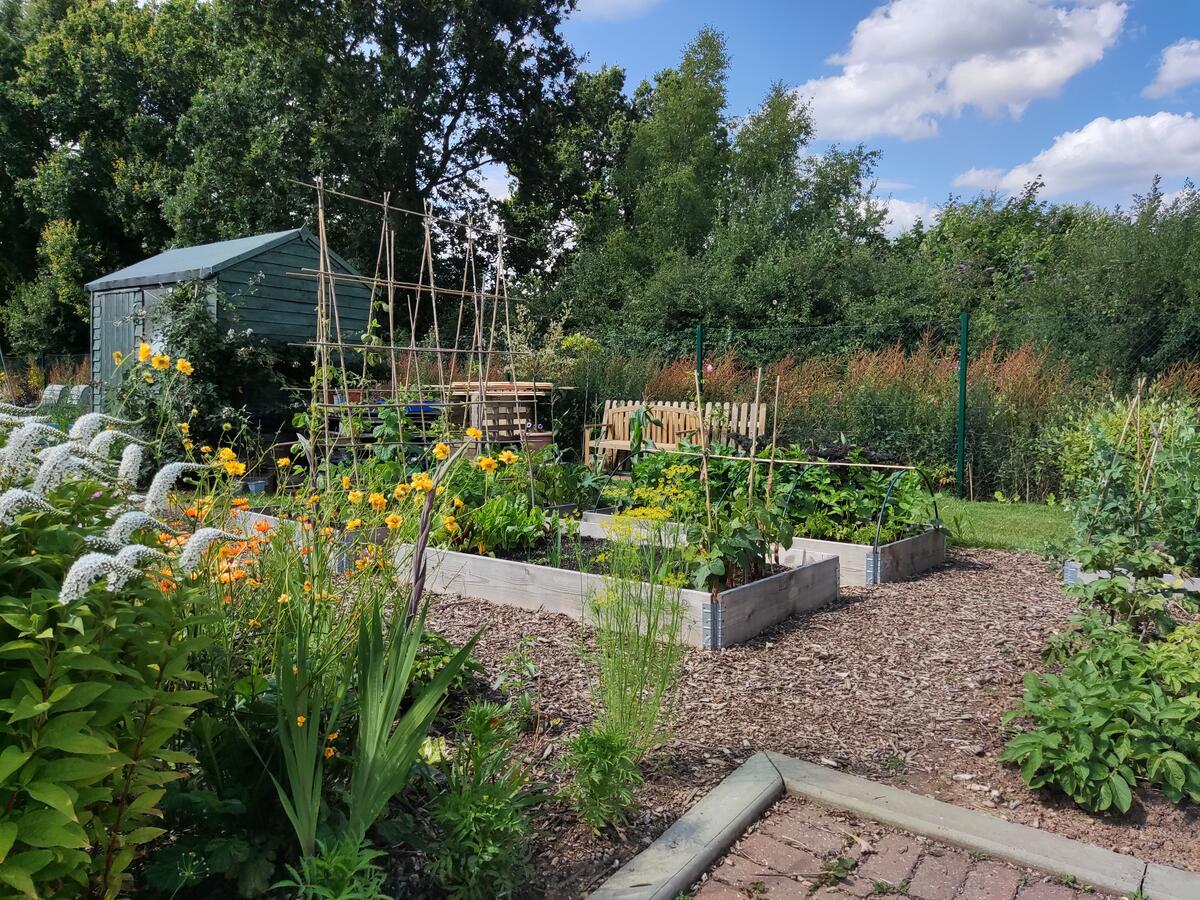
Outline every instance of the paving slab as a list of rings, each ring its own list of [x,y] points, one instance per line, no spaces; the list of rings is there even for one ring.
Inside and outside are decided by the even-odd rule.
[[[1154,863],[1148,865],[1142,891],[1149,900],[1200,900],[1200,876],[1193,873]]]

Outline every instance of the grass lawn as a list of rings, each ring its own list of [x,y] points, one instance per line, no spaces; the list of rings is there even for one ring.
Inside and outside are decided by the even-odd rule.
[[[1031,503],[970,502],[939,494],[937,501],[941,518],[949,530],[953,543],[961,546],[1023,550],[1043,552],[1048,542],[1062,545],[1070,535],[1070,515],[1064,508]]]

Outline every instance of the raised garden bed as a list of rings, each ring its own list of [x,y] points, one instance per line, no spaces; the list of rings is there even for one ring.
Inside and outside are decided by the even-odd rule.
[[[750,640],[766,629],[800,612],[811,611],[837,600],[839,586],[837,558],[825,554],[811,552],[795,555],[782,572],[720,592],[715,604],[707,592],[683,588],[679,597],[684,606],[683,641],[691,646],[706,649],[720,649]],[[434,548],[426,549],[427,589],[439,593],[457,595],[530,610],[545,610],[583,620],[586,599],[605,589],[604,576],[550,566]],[[282,520],[264,513],[248,510],[240,514],[241,526],[248,535],[260,520],[277,527]],[[402,544],[395,551],[396,564],[407,569],[411,564],[413,545]],[[348,547],[370,537],[366,531],[347,536]],[[353,552],[348,551],[343,564],[352,565]]]
[[[684,606],[683,639],[688,645],[706,649],[720,649],[749,640],[767,628],[799,612],[816,609],[833,602],[839,596],[836,558],[812,553],[803,562],[778,574],[720,592],[715,603],[707,592],[684,588],[679,593]],[[560,613],[582,621],[586,599],[605,589],[603,576],[548,566],[431,548],[426,550],[427,586],[432,591],[480,599],[497,604]],[[396,552],[397,565],[409,566],[414,548],[403,544]]]
[[[796,537],[788,549],[780,548],[779,563],[790,566],[800,565],[815,554],[838,557],[840,585],[861,586],[905,580],[927,571],[944,562],[946,550],[945,533],[938,529],[930,529],[924,532],[879,546]],[[614,521],[613,515],[603,511],[583,512],[579,533],[586,537],[605,538]],[[681,540],[685,539],[680,526],[673,525]]]

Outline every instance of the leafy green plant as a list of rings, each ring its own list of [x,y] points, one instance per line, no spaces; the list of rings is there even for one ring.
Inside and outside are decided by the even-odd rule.
[[[564,794],[583,822],[598,833],[605,825],[622,823],[636,807],[634,791],[643,781],[638,765],[640,751],[631,744],[627,736],[612,728],[595,725],[568,741],[561,765],[573,774]]]
[[[1011,739],[1000,759],[1020,766],[1023,779],[1033,788],[1056,787],[1086,809],[1128,811],[1132,803],[1132,789],[1140,778],[1151,782],[1176,804],[1186,798],[1200,801],[1200,694],[1195,691],[1195,677],[1187,675],[1187,654],[1195,635],[1190,633],[1158,646],[1142,644],[1126,624],[1107,625],[1095,619],[1083,619],[1061,672],[1026,675],[1024,700],[1005,719],[1028,718],[1033,726]]]
[[[504,552],[531,548],[547,534],[547,516],[541,508],[530,507],[527,497],[511,494],[500,494],[489,499],[481,506],[471,511],[462,534],[461,540],[482,554],[494,555],[497,551]]]
[[[383,891],[385,872],[376,861],[386,854],[361,843],[356,844],[343,839],[317,845],[317,853],[302,858],[298,867],[287,867],[290,878],[278,883],[274,887],[294,890],[296,896],[302,900],[381,900],[386,896]]]
[[[445,787],[437,788],[430,812],[442,836],[429,871],[448,896],[473,900],[510,896],[526,882],[530,867],[530,843],[533,831],[527,812],[544,798],[530,786],[525,770],[512,756],[519,727],[511,706],[492,703],[473,703],[467,708],[457,728],[454,748],[444,765]]]
[[[1190,593],[1174,590],[1182,586],[1182,573],[1171,558],[1155,547],[1131,536],[1113,534],[1093,537],[1092,541],[1081,546],[1074,553],[1081,567],[1098,575],[1094,580],[1081,582],[1070,586],[1067,591],[1085,608],[1092,608],[1104,613],[1113,621],[1127,622],[1135,631],[1142,634],[1152,627],[1160,634],[1169,634],[1175,625],[1174,613],[1194,612],[1198,604]]]
[[[406,620],[406,610],[394,612],[386,637],[379,602],[361,611],[358,630],[356,669],[358,725],[348,797],[349,815],[346,834],[355,844],[360,843],[391,800],[408,784],[412,764],[453,680],[458,676],[480,636],[476,635],[454,655],[429,683],[418,691],[411,691],[413,666],[425,629],[425,607],[411,620]],[[419,586],[412,588],[419,598]]]
[[[0,712],[5,713],[0,728],[0,788],[9,799],[0,816],[0,882],[21,896],[77,896],[86,892],[112,898],[128,890],[127,870],[141,847],[164,833],[154,822],[167,783],[180,776],[173,767],[191,758],[170,746],[197,705],[211,696],[190,686],[197,677],[188,669],[189,655],[202,647],[204,640],[194,637],[187,590],[168,595],[176,586],[139,579],[114,592],[93,585],[82,597],[59,600],[66,567],[83,549],[78,520],[35,511],[0,531],[0,640]],[[96,487],[83,483],[67,487],[85,497]]]

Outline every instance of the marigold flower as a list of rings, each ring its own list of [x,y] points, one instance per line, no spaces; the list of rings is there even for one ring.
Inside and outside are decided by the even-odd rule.
[[[187,360],[181,357],[182,358],[177,359],[175,366],[178,372],[185,376],[191,376],[194,371],[192,364]]]
[[[353,531],[359,528],[362,524],[361,518],[353,518],[346,521],[345,526],[347,531]]]
[[[342,488],[348,490],[351,486],[352,482],[350,476],[342,475],[341,478],[341,484]]]
[[[246,471],[246,467],[245,463],[237,461],[228,461],[223,464],[227,474],[231,476],[239,476],[244,475]]]
[[[304,583],[303,588],[306,593],[312,593],[314,586],[312,580],[306,580]]]
[[[443,524],[447,532],[452,535],[457,534],[461,528],[453,515],[448,515],[443,517]]]
[[[236,461],[237,457],[235,452],[229,447],[221,447],[217,455],[219,461],[224,462]]]
[[[396,485],[393,491],[393,495],[396,500],[401,500],[408,494],[411,489],[409,485],[405,483],[401,483]]]
[[[506,465],[510,465],[520,460],[520,457],[515,453],[507,449],[499,454],[499,460]]]
[[[321,495],[315,494],[308,498],[306,502],[309,507],[319,504],[321,500]]]
[[[395,513],[392,513],[386,517],[385,522],[389,530],[395,530],[399,528],[403,525],[403,517]]]
[[[465,508],[465,504],[463,500],[459,497],[455,497],[452,502],[453,505],[456,509],[461,510]]]
[[[373,509],[380,511],[386,507],[387,503],[386,497],[381,493],[372,493],[369,498],[369,502]]]
[[[142,363],[149,361],[153,353],[152,347],[148,343],[142,342],[139,346],[137,354],[138,361]]]
[[[292,462],[290,458],[285,456],[286,457],[280,457],[276,459],[276,463],[277,467],[282,469],[290,466]]]
[[[290,600],[290,595],[287,593],[281,593],[278,598],[278,603],[282,605],[283,604],[287,604]]]
[[[178,423],[177,427],[182,434],[187,435],[190,431],[190,424],[186,422]]]
[[[411,480],[411,485],[412,489],[420,491],[429,491],[433,489],[433,482],[428,473],[420,472],[412,475]]]
[[[362,502],[364,494],[361,490],[352,490],[347,493],[347,498],[350,503],[356,505]]]
[[[477,440],[483,437],[482,431],[474,427],[470,427],[466,429],[466,437]]]
[[[157,354],[151,358],[150,363],[153,368],[158,371],[165,371],[170,367],[171,361],[169,356],[165,354]]]
[[[189,439],[185,439],[182,444],[184,450],[190,452],[193,448],[193,442]]]
[[[436,459],[443,462],[450,454],[451,450],[447,444],[440,442],[435,445],[433,452]]]
[[[207,455],[212,453],[212,447],[207,445],[202,445],[200,449],[200,453]]]
[[[145,373],[143,376],[143,381],[149,385],[153,385],[155,382],[154,376],[150,373]]]
[[[124,358],[122,352],[118,350],[114,350],[112,354],[112,358],[114,365],[119,367],[122,363]]]
[[[482,456],[476,461],[477,467],[486,473],[490,473],[495,471],[497,467],[497,463],[495,459],[489,456]]]

